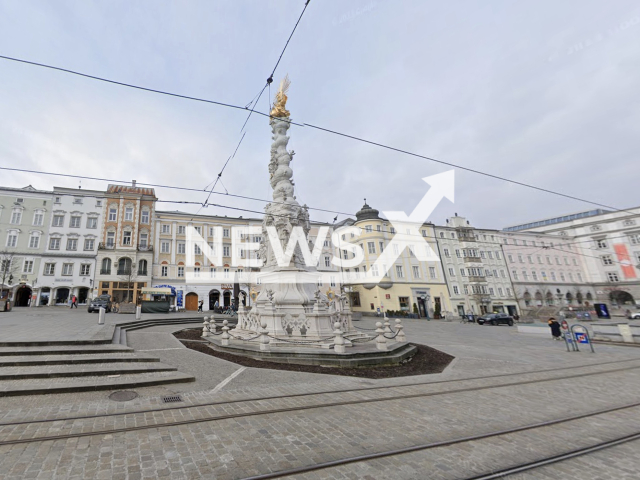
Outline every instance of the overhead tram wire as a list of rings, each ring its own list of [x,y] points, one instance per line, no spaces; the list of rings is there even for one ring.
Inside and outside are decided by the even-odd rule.
[[[273,77],[278,66],[306,10],[310,0],[307,0],[301,13],[297,20],[291,33],[288,38],[282,51],[270,75],[267,79],[265,84],[257,95],[248,105],[253,107],[249,109],[249,113],[242,126],[240,131],[243,132],[257,105],[262,95],[268,86],[270,94],[270,85],[273,81]],[[221,179],[223,173],[229,163],[234,157],[246,133],[246,130],[242,136],[232,156],[228,158],[220,172],[215,180],[207,199],[203,204],[203,207],[206,207],[208,201],[217,184]]]
[[[631,212],[626,209],[622,209],[601,203],[526,183],[497,175],[419,154],[406,150],[330,129],[307,123],[288,122],[292,125],[306,127],[369,144],[410,156],[423,159],[480,175],[510,183],[527,188],[597,206],[620,212]],[[11,57],[0,55],[0,59],[9,60],[60,71],[96,80],[141,90],[190,100],[203,102],[240,110],[246,110],[270,118],[269,114],[236,105],[158,90],[103,78],[53,66]]]
[[[0,166],[0,170],[15,171],[20,172],[73,178],[116,183],[121,184],[129,184],[129,181],[69,174],[65,174],[7,167]],[[186,191],[197,192],[202,192],[203,190],[192,188],[158,184],[141,182],[137,182],[137,185]],[[213,194],[262,202],[280,204],[280,202],[241,195],[217,192],[212,192]],[[311,210],[341,215],[348,217],[355,217],[355,214],[314,207],[307,207]],[[194,201],[182,201],[156,200],[161,203],[170,203],[200,205],[202,208],[202,203]],[[209,205],[255,213],[264,214],[264,212],[248,209],[244,209],[217,204],[209,204]],[[498,230],[492,234],[497,238],[513,240],[513,234],[506,235]],[[474,243],[479,243],[496,246],[500,243],[478,240]],[[591,240],[584,240],[573,242],[565,242],[564,245],[573,245],[590,241]],[[431,238],[436,239],[436,236],[424,235],[410,235],[423,238]],[[79,189],[77,196],[96,197],[93,195],[83,195]],[[394,234],[394,232],[383,228],[380,232]],[[608,240],[627,237],[626,235],[615,237],[609,237]],[[522,247],[531,248],[536,248],[536,245],[522,245]],[[555,240],[563,240],[563,236],[552,237]],[[537,235],[550,235],[538,232]],[[532,232],[524,232],[529,233],[535,234]]]

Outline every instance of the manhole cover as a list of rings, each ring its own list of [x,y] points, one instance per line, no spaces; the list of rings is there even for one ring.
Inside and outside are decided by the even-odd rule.
[[[134,399],[138,397],[137,393],[133,391],[117,391],[108,396],[110,397],[109,398],[114,401],[129,401]]]

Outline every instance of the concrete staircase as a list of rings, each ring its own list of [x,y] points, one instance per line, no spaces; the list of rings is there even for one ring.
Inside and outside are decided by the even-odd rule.
[[[174,367],[160,363],[158,359],[146,354],[138,354],[130,347],[101,340],[97,341],[20,342],[8,342],[0,343],[0,397],[7,396],[64,393],[104,390],[117,390],[195,381],[195,377],[181,373]]]

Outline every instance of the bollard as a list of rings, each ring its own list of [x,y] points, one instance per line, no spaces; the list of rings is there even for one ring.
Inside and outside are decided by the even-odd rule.
[[[136,309],[135,319],[137,320],[141,319],[141,306],[137,306]]]
[[[377,327],[375,331],[378,335],[376,341],[376,345],[378,350],[387,350],[387,340],[384,336],[384,332],[383,325],[381,322],[377,322],[375,327]]]
[[[207,337],[209,334],[209,325],[208,318],[206,315],[204,318],[203,324],[202,337]]]
[[[230,336],[228,332],[230,330],[228,326],[228,321],[224,319],[222,330],[223,332],[221,336],[221,345],[224,346],[228,346],[230,343]]]
[[[270,340],[268,336],[267,324],[263,322],[261,325],[262,330],[260,333],[260,350],[263,351],[269,350],[269,346]]]
[[[390,319],[387,317],[385,317],[384,326],[384,333],[388,333],[391,334],[393,333],[390,327]]]
[[[105,322],[105,311],[104,307],[100,307],[99,310],[98,323],[99,325],[103,325]]]
[[[341,354],[346,353],[345,341],[343,337],[343,333],[341,329],[341,322],[335,322],[334,327],[335,329],[333,333],[335,334],[334,345],[334,349],[335,353]]]
[[[406,338],[405,334],[403,330],[403,326],[401,323],[401,318],[400,320],[399,318],[395,320],[397,333],[396,338],[398,342],[406,342]]]

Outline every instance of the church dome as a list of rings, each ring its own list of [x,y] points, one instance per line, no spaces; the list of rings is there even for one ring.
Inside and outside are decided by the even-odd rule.
[[[366,202],[365,198],[365,202],[362,208],[356,214],[357,221],[370,220],[382,220],[379,216],[379,211],[370,207]]]

